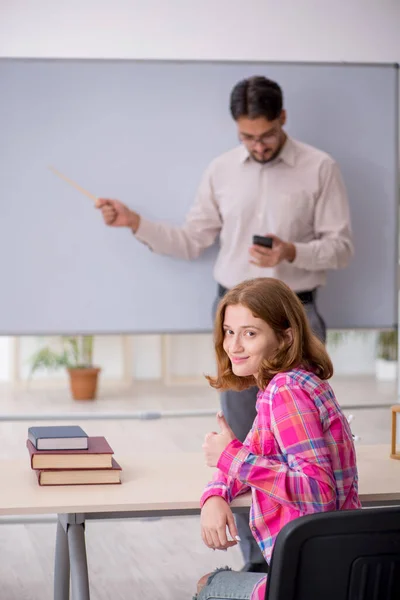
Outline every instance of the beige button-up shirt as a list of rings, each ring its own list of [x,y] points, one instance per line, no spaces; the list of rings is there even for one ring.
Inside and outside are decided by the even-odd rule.
[[[197,258],[202,251],[213,244],[219,234],[220,247],[214,270],[214,276],[217,282],[229,288],[246,279],[263,276],[277,278],[285,282],[295,291],[311,290],[326,283],[326,269],[338,269],[346,266],[353,253],[349,208],[345,187],[337,164],[327,153],[288,137],[277,159],[265,164],[257,163],[243,146],[236,147],[215,159],[205,172],[195,201],[182,226],[172,226],[142,218],[136,237],[157,253],[190,260]],[[249,248],[254,234],[265,235],[273,233],[283,240],[295,243],[296,257],[292,263],[285,261],[273,268],[263,268],[250,264]]]

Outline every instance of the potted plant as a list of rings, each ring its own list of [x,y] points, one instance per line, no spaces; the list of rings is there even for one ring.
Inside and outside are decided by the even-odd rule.
[[[91,400],[96,398],[98,378],[101,369],[97,367],[93,366],[93,348],[94,336],[90,335],[84,335],[80,336],[62,336],[60,339],[60,346],[58,350],[50,346],[43,347],[31,357],[32,364],[30,374],[32,374],[39,369],[44,368],[48,370],[55,370],[61,368],[65,368],[69,374],[71,391],[73,398],[77,400]]]
[[[398,343],[398,337],[397,330],[390,330],[388,331],[380,331],[378,337],[376,367],[376,375],[377,379],[385,381],[392,381],[396,379],[397,375]]]

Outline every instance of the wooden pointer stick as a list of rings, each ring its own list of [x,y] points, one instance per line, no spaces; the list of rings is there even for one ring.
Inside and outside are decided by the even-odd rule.
[[[78,184],[64,175],[53,167],[51,166],[48,168],[57,176],[61,178],[73,187],[88,197],[95,202],[97,201],[97,197],[92,194],[83,188]]]

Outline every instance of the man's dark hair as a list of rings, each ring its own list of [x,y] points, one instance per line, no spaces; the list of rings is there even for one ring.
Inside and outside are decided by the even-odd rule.
[[[280,115],[283,107],[283,95],[282,90],[277,83],[263,76],[255,76],[238,82],[232,90],[230,98],[230,109],[233,119],[237,120],[241,117],[247,117],[251,119],[263,117],[270,121],[277,119]]]

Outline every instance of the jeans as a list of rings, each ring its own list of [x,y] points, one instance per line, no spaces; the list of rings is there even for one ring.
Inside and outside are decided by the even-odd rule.
[[[193,600],[249,600],[255,586],[265,575],[259,573],[243,572],[236,572],[227,567],[218,569],[211,574],[206,584],[200,592],[193,597]]]

